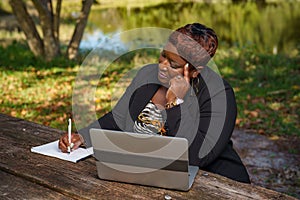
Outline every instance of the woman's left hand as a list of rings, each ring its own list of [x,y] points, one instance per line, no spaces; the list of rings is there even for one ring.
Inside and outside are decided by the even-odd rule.
[[[170,86],[166,94],[166,96],[167,102],[171,102],[175,100],[177,98],[183,99],[185,96],[190,87],[190,81],[188,68],[188,64],[187,63],[184,67],[184,76],[180,75],[178,75],[172,78],[169,83]]]

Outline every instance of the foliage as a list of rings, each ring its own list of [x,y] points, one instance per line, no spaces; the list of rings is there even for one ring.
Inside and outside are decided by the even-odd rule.
[[[92,31],[97,28],[107,34],[141,27],[157,27],[175,29],[185,24],[195,22],[199,22],[213,28],[216,32],[223,46],[229,47],[236,46],[240,48],[250,45],[256,45],[256,51],[263,53],[271,53],[275,52],[282,53],[286,53],[295,55],[299,54],[300,46],[299,34],[300,18],[300,5],[299,1],[284,1],[276,3],[262,4],[258,4],[253,1],[249,1],[245,3],[234,4],[226,3],[201,3],[189,1],[189,2],[172,3],[168,2],[149,7],[125,7],[102,9],[96,7],[91,11],[87,31]],[[101,23],[104,21],[108,23]]]

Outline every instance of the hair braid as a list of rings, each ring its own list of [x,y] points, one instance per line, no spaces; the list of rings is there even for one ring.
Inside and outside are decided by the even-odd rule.
[[[218,45],[218,39],[216,34],[213,29],[207,27],[199,23],[194,23],[192,24],[188,24],[183,27],[179,28],[170,35],[169,40],[177,49],[180,56],[196,67],[201,66],[205,66],[214,55],[217,49]]]

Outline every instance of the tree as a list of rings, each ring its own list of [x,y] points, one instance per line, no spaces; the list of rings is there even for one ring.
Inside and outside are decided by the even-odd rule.
[[[52,60],[52,59],[61,54],[59,36],[60,16],[61,10],[62,0],[56,0],[56,5],[54,10],[52,0],[31,0],[34,6],[38,13],[40,25],[42,30],[42,38],[37,30],[37,26],[34,22],[27,9],[26,4],[23,0],[9,0],[9,3],[12,8],[13,12],[16,17],[21,28],[25,34],[30,49],[34,54],[36,56],[42,56],[48,61]],[[89,13],[94,0],[82,0],[82,8],[78,19],[75,26],[74,32],[70,41],[66,52],[66,56],[70,59],[74,59],[77,55],[80,42],[82,38],[85,27],[87,23]]]

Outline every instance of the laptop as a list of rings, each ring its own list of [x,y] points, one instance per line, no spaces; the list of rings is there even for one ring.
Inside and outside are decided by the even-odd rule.
[[[188,142],[185,138],[161,136],[157,135],[142,134],[100,129],[90,129],[91,140],[96,161],[98,177],[101,179],[151,186],[184,191],[188,191],[191,187],[198,171],[198,166],[189,166],[188,153]]]

